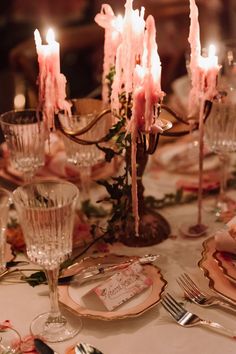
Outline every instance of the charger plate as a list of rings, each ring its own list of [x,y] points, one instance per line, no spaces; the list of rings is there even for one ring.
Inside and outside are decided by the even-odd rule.
[[[229,301],[235,305],[236,303],[236,285],[229,280],[225,275],[222,270],[219,266],[214,256],[215,252],[216,252],[215,241],[214,237],[212,237],[203,242],[203,246],[202,257],[198,264],[201,269],[204,273],[205,277],[209,280],[209,285],[210,289],[214,291],[224,298]]]
[[[59,301],[69,310],[81,317],[85,317],[94,319],[107,320],[107,321],[139,316],[159,303],[162,294],[167,284],[166,280],[163,277],[159,268],[150,264],[143,265],[144,273],[152,279],[152,285],[141,293],[120,306],[113,311],[109,311],[104,308],[101,309],[96,302],[90,301],[90,303],[85,301],[82,297],[85,294],[90,290],[102,282],[102,279],[81,285],[62,285],[58,287],[59,293]],[[110,254],[105,256],[93,258],[93,257],[84,258],[80,263],[82,269],[86,268],[90,266],[118,263],[128,260],[130,257]]]
[[[217,262],[220,268],[226,277],[232,282],[236,284],[236,256],[234,255],[228,254],[230,253],[216,251],[213,255],[214,258]]]

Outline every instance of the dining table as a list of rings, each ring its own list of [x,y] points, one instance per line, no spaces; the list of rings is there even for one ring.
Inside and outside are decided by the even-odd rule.
[[[205,308],[186,300],[184,293],[177,283],[177,278],[184,273],[188,273],[201,288],[211,294],[216,294],[211,285],[211,281],[199,262],[203,259],[204,243],[213,238],[216,231],[224,227],[224,223],[216,220],[215,214],[204,207],[215,200],[217,194],[210,194],[203,200],[203,219],[208,228],[207,233],[200,237],[187,237],[180,233],[181,225],[187,221],[197,219],[197,202],[195,197],[192,201],[171,203],[172,205],[164,205],[159,211],[166,219],[170,225],[171,232],[168,238],[160,243],[146,247],[130,247],[118,242],[110,243],[105,251],[105,255],[112,254],[131,257],[149,254],[158,254],[159,258],[152,264],[160,272],[163,283],[159,294],[155,294],[156,298],[155,302],[140,313],[130,314],[128,304],[120,306],[127,306],[127,314],[120,318],[113,316],[111,320],[105,316],[101,318],[84,315],[71,309],[61,301],[60,308],[75,324],[79,317],[83,320],[82,330],[74,337],[69,340],[58,343],[47,343],[56,353],[64,354],[72,347],[81,342],[90,344],[105,354],[201,354],[222,354],[222,352],[229,354],[236,352],[236,340],[223,335],[211,330],[198,326],[187,328],[178,325],[162,306],[161,301],[162,296],[168,292],[188,309],[203,318],[217,322],[234,331],[236,339],[235,311],[226,310],[216,306]],[[33,287],[27,283],[15,281],[8,282],[6,277],[0,280],[0,323],[9,320],[11,324],[20,334],[22,339],[30,335],[30,323],[40,313],[47,312],[49,308],[48,287],[44,284]],[[145,195],[155,196],[158,200],[168,193],[175,193],[179,181],[196,179],[198,174],[188,174],[186,168],[180,173],[160,165],[162,149],[166,148],[166,144],[157,149],[156,153],[149,160],[143,180],[145,188]],[[104,194],[103,188],[95,183],[91,183],[90,190],[91,199],[95,201],[100,196]],[[80,257],[104,256],[103,250],[94,250],[95,245]],[[17,253],[14,260],[26,260],[25,253]],[[148,288],[141,297],[141,301],[152,291]],[[236,193],[233,189],[228,192],[232,198],[236,197]],[[174,143],[170,147],[175,150],[179,146]],[[1,173],[1,178],[6,182],[7,176]],[[29,266],[21,266],[24,273],[24,267],[29,269]],[[59,293],[61,297],[61,290],[59,285]]]

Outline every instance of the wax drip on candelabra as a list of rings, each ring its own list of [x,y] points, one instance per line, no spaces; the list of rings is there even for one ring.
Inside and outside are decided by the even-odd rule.
[[[205,114],[204,110],[206,101],[213,101],[214,97],[218,95],[217,86],[217,81],[220,68],[218,64],[218,58],[215,54],[214,46],[210,46],[209,49],[208,57],[201,56],[200,30],[198,19],[198,9],[194,0],[190,0],[190,22],[189,41],[191,49],[190,64],[189,66],[191,75],[191,83],[192,85],[189,96],[189,116],[194,117],[198,116],[199,126],[199,175],[198,198],[198,215],[196,224],[187,226],[185,230],[181,229],[184,234],[188,236],[198,236],[204,234],[208,227],[202,223],[202,205],[203,183],[203,169],[204,147],[204,118]]]
[[[144,190],[141,179],[147,162],[148,155],[155,151],[160,133],[170,128],[169,122],[162,122],[159,118],[160,107],[164,94],[161,88],[160,82],[161,72],[161,64],[157,49],[156,38],[156,31],[154,18],[150,16],[144,21],[145,8],[133,10],[133,0],[127,0],[125,6],[125,12],[122,20],[119,35],[119,41],[116,51],[111,56],[111,48],[107,44],[113,35],[107,32],[109,27],[114,36],[117,35],[117,28],[111,26],[117,18],[111,9],[102,6],[101,13],[94,18],[105,30],[104,63],[103,83],[103,86],[108,84],[104,79],[104,77],[111,77],[107,74],[107,70],[112,68],[114,58],[114,73],[110,97],[111,109],[118,122],[121,117],[125,120],[124,133],[124,147],[126,154],[127,187],[123,188],[132,194],[127,199],[127,215],[131,215],[130,210],[131,209],[134,220],[130,219],[129,225],[126,225],[126,233],[130,232],[135,235],[144,237],[145,231],[143,219],[144,204],[143,191]],[[165,233],[165,237],[168,235],[169,227],[167,227]],[[157,219],[151,222],[149,218],[148,223],[156,223]],[[107,93],[107,87],[102,91]],[[107,95],[105,95],[105,102],[107,102]],[[132,231],[131,223],[134,228]]]

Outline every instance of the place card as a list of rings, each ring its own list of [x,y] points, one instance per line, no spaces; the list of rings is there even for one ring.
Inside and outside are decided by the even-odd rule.
[[[135,262],[126,268],[118,272],[102,283],[94,288],[84,295],[84,297],[94,295],[101,300],[103,304],[107,310],[111,311],[141,292],[145,289],[152,285],[152,279],[146,276],[143,272],[143,267],[137,262]]]

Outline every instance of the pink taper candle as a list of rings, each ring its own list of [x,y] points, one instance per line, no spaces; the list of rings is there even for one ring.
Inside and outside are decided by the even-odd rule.
[[[108,80],[107,77],[109,75],[110,71],[115,65],[116,52],[121,40],[122,27],[123,23],[121,16],[115,16],[111,6],[107,4],[103,4],[100,12],[95,17],[95,22],[105,29],[104,52],[103,70],[102,91],[102,97],[104,105],[108,104],[110,99],[109,94]]]
[[[140,10],[133,10],[132,3],[133,5],[133,0],[127,0],[125,7],[125,12],[123,22],[121,42],[119,46],[116,54],[116,58],[115,75],[112,88],[111,105],[113,112],[119,113],[119,104],[118,97],[122,90],[125,94],[127,101],[129,96],[133,91],[134,69],[136,65],[137,61],[139,61],[141,57],[143,52],[144,34],[145,25],[144,16],[144,7]]]
[[[204,140],[204,106],[206,100],[212,101],[217,93],[217,79],[220,68],[218,64],[218,59],[215,55],[214,47],[210,47],[209,53],[208,57],[202,57],[201,55],[200,32],[198,20],[198,9],[194,0],[190,0],[190,24],[189,41],[191,49],[190,64],[191,81],[192,85],[189,97],[189,116],[192,117],[199,115],[199,177],[198,200],[198,225],[202,225],[202,204],[203,182],[203,162]]]
[[[150,132],[152,125],[155,124],[155,119],[153,111],[153,107],[161,103],[164,95],[164,93],[161,89],[161,64],[157,48],[156,37],[156,31],[155,22],[153,16],[149,15],[146,21],[145,43],[144,54],[144,63],[143,63],[146,68],[145,83],[145,96],[146,100],[145,109],[145,131]]]
[[[60,73],[60,53],[59,43],[55,41],[53,31],[50,29],[47,34],[47,40],[48,44],[42,44],[41,36],[38,30],[35,30],[34,34],[37,52],[38,56],[39,70],[38,82],[39,88],[39,109],[43,112],[43,116],[45,120],[45,123],[49,131],[54,129],[54,115],[60,110],[65,110],[69,116],[70,114],[70,106],[66,99],[66,79],[64,75]]]
[[[191,73],[191,82],[192,86],[189,97],[189,115],[193,117],[196,112],[196,109],[198,109],[199,98],[198,93],[199,95],[199,84],[198,65],[201,54],[200,31],[198,17],[198,9],[196,5],[195,0],[190,0],[190,24],[189,35],[188,40],[190,44],[191,53],[190,54],[190,60],[189,69]]]

